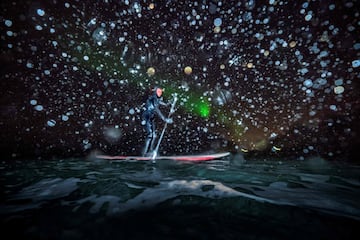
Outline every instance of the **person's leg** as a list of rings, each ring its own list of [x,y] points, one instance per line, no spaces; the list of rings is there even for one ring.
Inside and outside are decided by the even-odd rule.
[[[154,140],[154,134],[155,134],[153,130],[153,122],[149,119],[147,119],[145,125],[147,135],[146,136],[145,145],[142,154],[144,157],[148,152],[152,151],[153,144]]]
[[[146,119],[145,125],[146,135],[145,143],[142,153],[143,156],[145,156],[148,151],[150,144],[152,136],[151,129],[149,122],[149,121],[150,120]]]
[[[151,126],[152,138],[151,143],[149,151],[150,152],[152,153],[154,149],[156,137],[157,137],[156,134],[156,129],[154,121],[153,120]]]

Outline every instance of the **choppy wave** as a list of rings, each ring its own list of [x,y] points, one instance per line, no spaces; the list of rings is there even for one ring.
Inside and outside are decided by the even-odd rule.
[[[168,212],[177,211],[176,214],[168,216],[170,221],[192,221],[187,212],[202,212],[195,221],[201,221],[199,217],[205,214],[204,218],[210,218],[215,222],[218,217],[227,219],[229,215],[237,221],[262,221],[262,219],[272,218],[270,225],[276,228],[279,224],[294,228],[298,224],[308,224],[308,222],[323,222],[326,216],[330,216],[336,224],[341,224],[341,232],[356,231],[356,226],[360,224],[360,195],[359,166],[338,165],[334,163],[314,167],[310,162],[272,161],[234,162],[221,160],[202,163],[183,163],[172,161],[159,161],[155,163],[137,162],[97,161],[84,161],[84,159],[69,159],[60,161],[36,162],[28,161],[19,165],[5,164],[2,169],[3,190],[0,205],[0,213],[4,226],[12,226],[13,219],[19,218],[30,229],[34,228],[33,218],[56,225],[55,217],[71,222],[86,221],[81,224],[97,225],[87,222],[95,216],[105,219],[114,217],[124,219],[131,217],[134,225],[138,216],[147,219],[147,215],[140,215],[150,211],[152,217],[158,214],[167,216]],[[288,223],[286,219],[292,219],[294,226]],[[327,235],[332,236],[331,230]],[[52,216],[49,212],[56,212]]]

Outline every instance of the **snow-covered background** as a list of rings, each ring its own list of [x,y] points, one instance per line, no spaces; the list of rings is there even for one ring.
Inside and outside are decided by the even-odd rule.
[[[192,153],[209,151],[260,152],[279,155],[294,154],[299,160],[314,155],[321,155],[327,158],[354,158],[359,141],[359,123],[360,15],[356,0],[328,1],[281,1],[277,0],[259,1],[170,1],[127,0],[123,1],[52,1],[2,1],[0,14],[1,50],[1,97],[1,147],[5,157],[37,157],[87,155],[97,151],[112,154],[139,154],[145,136],[140,117],[142,105],[152,87],[159,85],[165,88],[164,99],[169,102],[173,93],[177,93],[180,98],[177,111],[173,114],[174,122],[167,130],[160,154]]]

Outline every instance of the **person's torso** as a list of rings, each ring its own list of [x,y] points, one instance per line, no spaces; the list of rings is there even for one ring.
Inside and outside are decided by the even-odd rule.
[[[145,109],[146,107],[146,111],[153,113],[155,112],[156,108],[158,108],[159,104],[159,100],[157,96],[153,95],[146,101]]]

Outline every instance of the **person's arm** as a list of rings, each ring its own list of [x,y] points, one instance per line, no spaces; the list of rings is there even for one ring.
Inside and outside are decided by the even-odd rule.
[[[159,117],[165,122],[170,124],[174,122],[173,121],[171,118],[167,118],[163,115],[158,106],[155,106],[155,110]]]
[[[160,110],[158,106],[155,106],[155,110],[159,117],[164,121],[166,121],[166,118],[165,117]]]
[[[160,105],[166,106],[170,106],[172,104],[170,102],[166,103],[162,100],[164,99],[160,99],[159,102]]]

